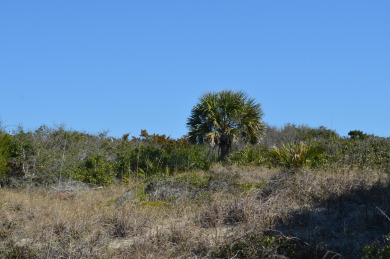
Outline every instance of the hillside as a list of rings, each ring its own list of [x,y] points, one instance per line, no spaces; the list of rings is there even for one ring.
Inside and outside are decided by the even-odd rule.
[[[389,139],[366,135],[344,138],[325,128],[314,129],[301,126],[288,125],[282,129],[269,127],[266,136],[259,145],[237,146],[226,161],[218,162],[208,146],[190,145],[183,139],[178,140],[144,131],[139,138],[126,136],[116,139],[60,129],[41,128],[33,132],[18,131],[11,135],[2,133],[2,145],[3,173],[0,194],[0,248],[5,258],[362,258],[387,258],[390,246],[384,237],[390,232]]]

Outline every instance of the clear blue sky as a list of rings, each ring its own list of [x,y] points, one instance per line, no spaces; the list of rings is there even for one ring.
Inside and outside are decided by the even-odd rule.
[[[266,124],[280,127],[287,123],[304,124],[312,127],[325,126],[343,135],[355,129],[381,136],[390,137],[390,0],[345,0],[309,1],[293,0],[251,1],[212,0],[116,1],[79,0],[55,1],[0,0],[0,116],[3,126],[21,125],[28,129],[35,129],[42,124],[52,126],[64,123],[67,128],[92,133],[108,130],[110,135],[118,137],[125,133],[138,136],[142,128],[152,133],[166,134],[176,138],[187,133],[186,122],[192,108],[202,93],[226,89],[242,90],[262,104]]]

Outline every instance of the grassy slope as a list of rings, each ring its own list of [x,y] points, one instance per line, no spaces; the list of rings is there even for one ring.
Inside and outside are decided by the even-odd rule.
[[[190,172],[167,179],[116,185],[97,190],[78,188],[68,192],[64,189],[0,189],[0,247],[3,254],[21,254],[43,258],[80,258],[210,258],[213,251],[219,251],[225,245],[236,241],[250,233],[272,233],[296,238],[322,251],[331,250],[349,258],[358,258],[363,246],[389,232],[390,223],[378,208],[388,214],[390,197],[388,175],[372,171],[361,172],[356,170],[339,168],[332,171],[303,170],[293,173],[274,169],[226,167],[217,165],[208,172]]]

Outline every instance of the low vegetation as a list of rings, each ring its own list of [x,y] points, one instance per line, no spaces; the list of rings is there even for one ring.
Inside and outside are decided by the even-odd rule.
[[[268,127],[265,137],[255,145],[237,141],[225,161],[219,162],[218,151],[206,144],[191,145],[186,139],[176,139],[143,131],[139,137],[124,136],[119,139],[108,137],[104,134],[94,135],[58,128],[41,127],[34,131],[19,130],[9,135],[3,130],[0,135],[0,179],[2,187],[0,191],[0,252],[6,258],[258,258],[286,257],[291,258],[388,258],[389,252],[390,202],[390,139],[354,133],[348,137],[340,137],[333,131],[322,127],[314,129],[302,126],[287,125],[281,129]]]
[[[183,172],[194,170],[202,170],[207,171],[214,164],[219,163],[218,147],[205,144],[190,144],[186,138],[173,139],[164,135],[150,134],[143,129],[139,137],[131,137],[127,134],[120,138],[107,137],[105,133],[94,135],[65,129],[64,127],[52,128],[42,126],[36,130],[27,132],[21,128],[11,134],[7,134],[4,130],[0,131],[0,184],[4,186],[19,187],[26,185],[46,185],[66,181],[71,179],[80,181],[97,186],[104,186],[134,178],[144,178],[168,176]],[[326,169],[347,167],[365,170],[377,170],[389,173],[390,169],[390,142],[389,138],[378,137],[361,133],[363,137],[341,137],[333,131],[322,127],[315,129],[302,126],[288,125],[281,129],[268,127],[265,137],[258,143],[254,145],[238,141],[231,148],[231,153],[223,163],[242,166],[261,166],[269,168],[287,168],[293,171],[298,168],[321,168]]]

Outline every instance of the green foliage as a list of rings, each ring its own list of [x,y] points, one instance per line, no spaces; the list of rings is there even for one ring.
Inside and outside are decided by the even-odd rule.
[[[349,131],[348,135],[349,135],[351,139],[358,139],[362,140],[366,138],[367,136],[368,135],[359,130],[352,130],[354,131]]]
[[[5,133],[0,131],[0,184],[7,182],[8,174],[11,169],[9,166],[12,154],[13,144],[11,136]]]
[[[63,178],[69,176],[63,173],[72,170],[77,167],[91,155],[99,155],[111,161],[110,153],[112,153],[116,144],[114,140],[106,137],[103,133],[96,136],[80,132],[67,130],[62,126],[52,128],[42,125],[37,130],[25,132],[21,127],[13,133],[12,137],[14,144],[10,166],[11,169],[9,174],[13,180],[12,182],[18,181],[27,182],[33,184],[46,184],[64,180]]]
[[[263,187],[266,183],[262,182],[259,182],[255,183],[243,183],[239,184],[239,187],[244,191],[248,191],[259,188]]]
[[[248,234],[241,239],[230,244],[211,254],[211,258],[237,258],[241,259],[262,258],[313,258],[314,254],[310,251],[309,247],[295,239],[290,239],[283,236],[278,236],[276,237],[267,235],[253,234]]]
[[[14,147],[12,153],[12,159],[10,164],[11,170],[11,175],[14,177],[22,177],[26,179],[30,176],[34,174],[34,169],[36,162],[35,156],[37,153],[37,149],[34,143],[34,137],[32,132],[25,132],[20,126],[17,133],[13,137]]]
[[[261,146],[247,145],[241,150],[239,150],[231,153],[228,158],[228,161],[233,164],[238,165],[251,165],[256,166],[265,165],[269,165],[270,158],[269,151],[268,147],[263,145]]]
[[[363,249],[362,254],[362,258],[365,259],[385,259],[390,258],[390,234],[385,238],[384,242],[375,241],[372,245],[366,246]]]
[[[287,168],[300,168],[306,165],[310,165],[314,166],[320,163],[323,155],[323,151],[324,151],[322,147],[317,145],[309,145],[302,142],[298,143],[292,143],[284,144],[280,147],[273,147],[270,152],[273,157],[274,157],[276,162],[281,165]]]
[[[18,259],[29,259],[38,258],[37,252],[33,250],[33,249],[26,245],[20,245],[13,243],[15,242],[10,242],[7,247],[7,248],[2,251],[0,249],[0,253],[3,254],[1,258]]]
[[[72,178],[89,184],[96,185],[108,185],[113,183],[115,179],[114,167],[113,163],[108,161],[100,155],[92,155],[85,160],[79,167],[73,170],[67,172]]]
[[[207,142],[218,146],[221,152],[220,160],[223,160],[229,153],[233,143],[239,140],[253,144],[258,142],[263,134],[265,129],[262,119],[262,112],[260,104],[256,104],[254,99],[248,97],[243,92],[225,91],[213,93],[207,93],[200,97],[199,102],[193,108],[187,124],[189,129],[188,138],[191,143],[196,144],[201,144]]]
[[[198,137],[198,144],[190,144],[191,138],[173,139],[164,135],[150,134],[144,129],[140,136],[129,138],[128,134],[118,139],[107,137],[105,133],[93,135],[75,131],[66,130],[63,126],[51,128],[44,125],[33,131],[25,131],[21,127],[12,134],[7,134],[0,130],[0,185],[21,186],[25,184],[48,184],[64,180],[69,177],[84,181],[91,184],[108,184],[118,180],[124,180],[134,177],[168,176],[191,170],[209,170],[212,164],[218,160],[216,156],[206,143],[200,144],[203,140]],[[390,138],[384,138],[368,135],[363,138],[345,138],[338,136],[335,132],[324,127],[312,128],[287,124],[282,130],[272,127],[267,127],[267,133],[260,143],[255,145],[248,144],[248,139],[242,131],[230,131],[232,138],[238,140],[231,150],[230,154],[227,158],[228,163],[243,166],[282,166],[290,168],[306,166],[315,167],[323,167],[347,166],[365,169],[372,169],[390,172]],[[86,161],[93,158],[97,161],[91,162],[90,169]],[[225,110],[235,107],[225,103]],[[203,142],[212,140],[204,136]],[[217,144],[217,138],[213,140]]]
[[[311,128],[303,125],[299,126],[292,124],[286,124],[283,128],[279,129],[275,127],[267,127],[266,133],[264,137],[260,143],[269,146],[279,146],[283,143],[297,143],[301,142],[310,143],[314,142],[327,143],[340,139],[339,135],[334,131],[322,126],[318,128]]]
[[[160,208],[169,208],[170,206],[170,204],[166,201],[159,200],[155,201],[144,201],[140,202],[140,205],[147,207]]]
[[[327,157],[328,157],[329,163],[336,165],[341,165],[339,164],[348,165],[363,169],[369,168],[382,170],[390,173],[390,138],[383,138],[370,136],[364,139],[357,141],[353,139],[341,139],[329,145]]]
[[[117,160],[116,167],[119,178],[135,176],[148,177],[156,175],[169,175],[177,172],[181,172],[194,169],[209,169],[211,161],[206,158],[207,151],[203,146],[195,145],[191,145],[184,139],[175,140],[165,136],[156,134],[149,135],[145,129],[141,133],[141,138],[133,138],[130,142],[125,137],[120,145],[117,154]]]

